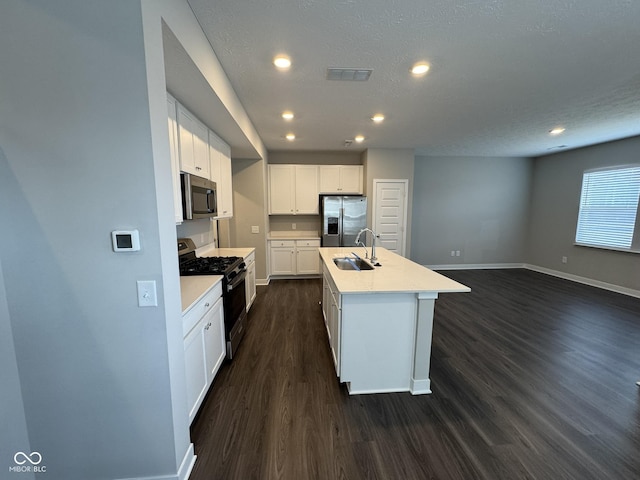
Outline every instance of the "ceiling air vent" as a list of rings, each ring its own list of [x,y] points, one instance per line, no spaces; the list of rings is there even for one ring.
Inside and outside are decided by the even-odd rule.
[[[331,67],[327,69],[327,80],[350,81],[367,81],[372,73],[372,69],[344,68],[333,68]]]

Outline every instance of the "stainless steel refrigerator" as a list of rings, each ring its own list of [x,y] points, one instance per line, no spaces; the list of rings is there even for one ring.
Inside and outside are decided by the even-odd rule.
[[[322,247],[345,246],[355,246],[355,239],[360,230],[366,227],[367,201],[366,197],[362,196],[321,196],[321,203],[322,227]]]

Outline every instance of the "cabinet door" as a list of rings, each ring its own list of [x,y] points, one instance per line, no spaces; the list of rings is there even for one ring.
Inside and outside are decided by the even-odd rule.
[[[182,105],[178,103],[177,108],[178,135],[179,145],[180,169],[181,171],[197,175],[195,164],[194,140],[195,118]]]
[[[247,272],[245,284],[246,306],[247,313],[248,312],[256,296],[256,284],[255,263],[254,254],[252,254],[246,259],[247,265]]]
[[[295,165],[295,214],[319,214],[318,166],[314,165]]]
[[[205,360],[205,350],[203,334],[204,322],[199,322],[184,339],[187,397],[189,413],[189,420],[192,421],[206,393],[208,384]]]
[[[329,317],[330,346],[337,376],[340,377],[340,313],[339,296],[336,292],[330,291],[330,299],[331,303]]]
[[[269,214],[294,214],[294,204],[295,200],[294,195],[295,170],[293,165],[269,165]]]
[[[323,276],[323,289],[322,306],[322,310],[325,326],[329,335],[328,324],[329,313],[331,298],[328,281],[326,277],[326,272]]]
[[[230,156],[224,152],[220,152],[220,182],[218,186],[219,216],[221,218],[229,218],[233,216],[233,200],[232,177],[232,168]]]
[[[205,178],[210,179],[209,151],[208,130],[206,126],[196,119],[194,118],[193,126],[194,150],[194,157],[195,175]]]
[[[340,166],[336,165],[324,166],[324,165],[319,168],[320,178],[320,193],[326,194],[335,193],[341,193],[340,188]]]
[[[297,274],[316,274],[320,273],[320,260],[317,246],[297,246],[296,251],[296,258]]]
[[[207,379],[207,384],[210,385],[221,365],[226,355],[226,350],[224,326],[223,315],[223,305],[222,298],[219,298],[213,306],[203,318],[203,333]]]
[[[290,246],[274,247],[272,246],[270,250],[271,256],[271,275],[293,275],[296,273],[295,256],[295,247],[292,241]]]
[[[182,200],[180,178],[180,171],[178,143],[177,103],[177,101],[167,93],[168,125],[171,166],[173,193],[175,221],[178,225],[183,222]]]
[[[340,188],[341,193],[349,194],[353,193],[358,194],[363,194],[363,167],[358,165],[346,165],[340,167]]]

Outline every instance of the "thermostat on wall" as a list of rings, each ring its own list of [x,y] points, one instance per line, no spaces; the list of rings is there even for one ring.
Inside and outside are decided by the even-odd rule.
[[[114,252],[139,251],[140,249],[139,233],[138,230],[132,230],[128,231],[111,231],[112,239],[112,244]]]

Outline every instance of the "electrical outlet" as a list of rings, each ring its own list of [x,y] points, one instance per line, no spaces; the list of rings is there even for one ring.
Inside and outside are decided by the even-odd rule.
[[[251,226],[251,233],[254,234],[258,234],[259,232],[259,226]]]
[[[137,285],[138,305],[141,307],[154,307],[158,305],[157,300],[156,285],[155,281],[149,280],[151,281],[137,281]]]
[[[566,264],[568,260],[567,256],[562,256],[562,263],[565,264]]]
[[[455,256],[455,252],[456,251],[452,250],[450,255],[452,256],[450,257],[454,257]]]
[[[292,223],[292,230],[296,230],[297,226],[296,227],[296,223]]]
[[[461,252],[460,250],[456,250],[455,255],[456,257],[460,257]]]

